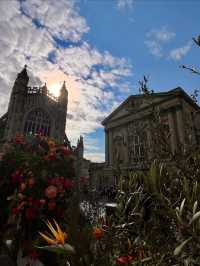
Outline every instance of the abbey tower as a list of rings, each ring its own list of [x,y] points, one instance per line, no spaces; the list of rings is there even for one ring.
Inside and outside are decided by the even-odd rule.
[[[8,112],[4,116],[5,125],[4,130],[4,139],[9,140],[13,138],[17,133],[27,135],[38,133],[55,139],[60,142],[64,142],[66,138],[65,131],[67,111],[68,101],[68,93],[65,82],[61,88],[59,97],[57,98],[50,94],[47,88],[46,84],[41,87],[28,87],[29,77],[27,73],[26,65],[23,70],[18,74],[13,86],[11,93],[8,109]]]

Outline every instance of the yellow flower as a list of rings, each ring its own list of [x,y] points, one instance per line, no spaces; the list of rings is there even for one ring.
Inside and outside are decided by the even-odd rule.
[[[54,148],[56,144],[55,143],[53,140],[49,140],[48,143],[48,144],[50,148]]]
[[[55,228],[48,220],[46,224],[51,232],[52,235],[49,234],[47,235],[43,233],[39,232],[40,235],[46,240],[48,244],[53,245],[60,244],[64,245],[65,243],[66,237],[67,239],[67,234],[63,232],[55,220],[54,221],[56,228]]]

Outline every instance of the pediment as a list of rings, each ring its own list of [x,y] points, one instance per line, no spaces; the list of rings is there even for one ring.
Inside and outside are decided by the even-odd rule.
[[[105,121],[107,123],[113,121],[122,117],[124,117],[133,113],[134,113],[138,112],[141,108],[148,105],[148,100],[143,97],[137,97],[131,96],[125,101],[116,109],[103,121],[103,125]]]
[[[162,93],[155,93],[151,95],[148,96],[144,95],[137,95],[128,97],[124,102],[120,105],[106,118],[104,120],[102,123],[104,125],[113,121],[129,115],[135,113],[139,112],[140,110],[141,109],[150,107],[153,104],[160,104],[163,100],[165,101],[172,100],[172,95],[174,99],[175,97],[174,92],[166,92]]]

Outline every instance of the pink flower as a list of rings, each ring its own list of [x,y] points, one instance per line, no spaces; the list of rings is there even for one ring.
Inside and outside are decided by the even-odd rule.
[[[26,185],[23,181],[20,185],[20,191],[23,192],[25,190],[26,186]]]
[[[53,185],[51,185],[45,189],[45,196],[50,199],[52,199],[56,198],[57,194],[57,188]]]
[[[121,256],[116,259],[116,263],[119,265],[128,265],[131,261],[135,260],[133,259],[135,258],[129,255],[127,256]]]
[[[46,200],[44,199],[40,199],[40,205],[43,206],[46,202]]]

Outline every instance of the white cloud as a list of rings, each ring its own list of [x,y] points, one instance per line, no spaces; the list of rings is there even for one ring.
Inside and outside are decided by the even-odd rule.
[[[120,10],[122,10],[126,8],[132,8],[134,3],[134,0],[117,0],[117,8]]]
[[[105,154],[106,153],[102,152],[97,153],[99,152],[94,153],[96,152],[89,152],[91,153],[86,153],[86,157],[87,159],[92,161],[93,162],[105,162]]]
[[[164,53],[163,49],[164,45],[173,39],[176,35],[174,32],[169,31],[164,27],[160,28],[162,29],[154,29],[150,31],[146,34],[147,40],[146,38],[145,43],[149,50],[151,54],[157,57],[161,57],[165,54]]]
[[[60,1],[50,0],[46,1],[36,0],[31,0],[27,1],[23,1],[21,7],[23,11],[26,15],[32,19],[36,20],[40,25],[46,28],[53,35],[59,38],[64,39],[69,39],[75,41],[77,41],[81,39],[83,33],[87,32],[89,29],[84,18],[79,15],[76,7],[74,1],[58,0]]]
[[[146,40],[145,43],[149,50],[151,54],[158,57],[162,57],[163,55],[163,50],[161,45],[158,41],[154,40]]]
[[[127,84],[123,83],[123,78],[131,74],[131,66],[125,59],[113,57],[109,52],[100,52],[83,41],[83,36],[89,29],[85,19],[79,15],[78,10],[73,0],[62,0],[58,1],[50,0],[30,0],[28,1],[0,1],[0,30],[1,34],[0,43],[0,48],[2,52],[0,55],[0,116],[6,112],[9,96],[11,89],[17,74],[22,68],[24,64],[28,64],[28,70],[31,77],[31,84],[39,85],[50,77],[44,75],[44,72],[49,73],[61,73],[70,80],[74,80],[74,85],[69,88],[69,102],[68,111],[70,115],[67,121],[66,133],[74,145],[80,134],[86,136],[101,126],[100,122],[118,102],[115,98],[114,91],[119,92],[124,85],[128,91]],[[72,44],[66,48],[56,46],[55,37],[71,43]],[[49,54],[54,53],[54,63],[48,60]],[[110,90],[106,91],[109,86]],[[88,151],[91,155],[93,152]]]
[[[162,28],[158,30],[157,28],[156,30],[154,29],[147,33],[147,37],[150,38],[151,38],[164,43],[169,41],[175,37],[177,35],[173,32],[168,31],[165,27]]]
[[[177,61],[179,60],[189,52],[192,46],[192,42],[190,40],[187,44],[181,47],[174,49],[170,51],[169,57],[174,60]]]

